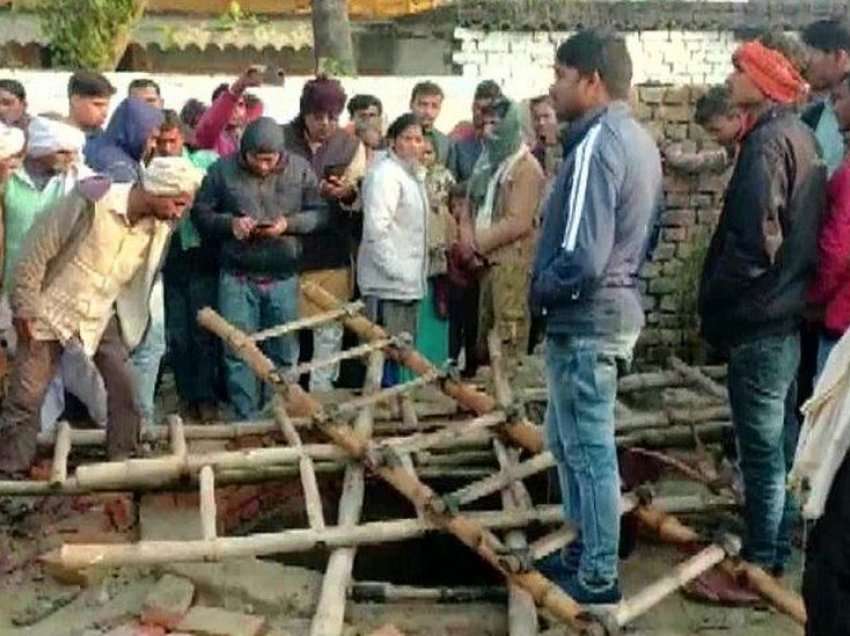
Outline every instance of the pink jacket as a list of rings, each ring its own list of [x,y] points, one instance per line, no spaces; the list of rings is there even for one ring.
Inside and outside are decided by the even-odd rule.
[[[829,180],[827,191],[828,205],[826,215],[822,223],[818,243],[819,260],[817,274],[808,296],[809,301],[825,307],[824,324],[825,328],[839,337],[850,325],[850,159],[847,159]]]
[[[237,152],[239,148],[239,134],[226,129],[233,112],[241,97],[233,94],[230,90],[222,92],[200,119],[195,130],[195,144],[199,149],[214,150],[220,157],[224,158]],[[246,124],[251,122],[263,115],[263,108],[262,103],[258,102],[257,106],[249,110],[246,117]]]

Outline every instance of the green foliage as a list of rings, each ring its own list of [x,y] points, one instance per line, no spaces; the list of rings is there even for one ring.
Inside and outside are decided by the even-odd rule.
[[[697,360],[705,355],[703,342],[699,334],[698,301],[698,293],[704,262],[707,254],[711,236],[711,229],[700,226],[694,226],[690,241],[691,251],[682,261],[675,275],[675,289],[674,293],[684,335],[684,345],[690,352],[690,357]]]
[[[353,65],[339,59],[331,57],[322,57],[317,60],[317,74],[322,75],[326,75],[330,77],[356,77],[356,69]]]
[[[128,35],[142,14],[145,0],[47,0],[38,5],[37,12],[40,18],[42,31],[49,40],[53,66],[102,70],[114,70],[126,46]]]

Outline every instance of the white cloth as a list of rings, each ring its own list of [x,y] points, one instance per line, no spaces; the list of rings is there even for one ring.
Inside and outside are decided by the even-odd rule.
[[[802,408],[805,417],[795,455],[794,464],[789,475],[789,483],[792,490],[796,492],[801,502],[803,518],[814,520],[821,516],[835,476],[850,447],[850,331],[848,331],[834,347],[818,379],[812,396]]]
[[[425,296],[427,275],[427,239],[429,208],[424,181],[424,171],[407,164],[391,152],[367,173],[362,189],[364,228],[358,254],[357,279],[362,295],[393,300],[419,300]]]
[[[145,191],[160,196],[177,196],[183,193],[194,194],[200,185],[204,175],[203,171],[197,168],[186,158],[182,156],[174,157],[156,157],[142,170],[142,184]]]
[[[16,127],[11,127],[4,124],[0,123],[0,160],[8,158],[17,154],[23,150],[25,142],[25,137],[23,131]]]
[[[27,153],[29,157],[38,158],[60,151],[70,151],[78,154],[82,153],[86,140],[84,133],[79,129],[64,122],[44,117],[33,117],[28,128],[28,135]]]
[[[476,230],[488,229],[492,224],[492,220],[495,203],[496,194],[501,183],[517,162],[521,158],[529,151],[526,145],[523,143],[518,151],[504,160],[502,162],[489,181],[485,197],[482,204],[476,212],[475,221]]]

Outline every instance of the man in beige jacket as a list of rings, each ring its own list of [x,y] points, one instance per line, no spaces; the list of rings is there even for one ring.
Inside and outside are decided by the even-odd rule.
[[[0,418],[0,473],[12,474],[28,470],[35,458],[39,408],[63,350],[76,347],[92,358],[104,378],[107,392],[107,453],[112,460],[132,455],[138,439],[140,423],[132,375],[128,365],[128,351],[141,341],[149,320],[148,298],[171,233],[193,196],[203,175],[182,157],[154,158],[138,184],[112,184],[105,176],[86,179],[38,220],[25,240],[15,273],[11,302],[19,343],[8,394]]]

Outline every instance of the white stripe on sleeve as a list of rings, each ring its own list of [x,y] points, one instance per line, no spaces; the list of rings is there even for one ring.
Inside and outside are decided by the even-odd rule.
[[[601,128],[601,124],[595,124],[588,133],[577,149],[569,202],[568,220],[566,225],[562,248],[571,253],[575,247],[586,198],[587,185],[589,177],[590,165],[596,141]]]

